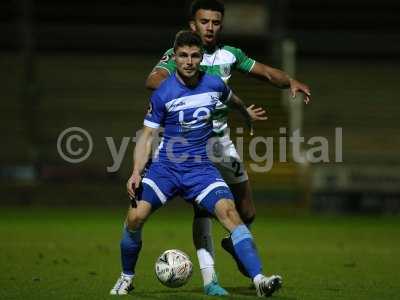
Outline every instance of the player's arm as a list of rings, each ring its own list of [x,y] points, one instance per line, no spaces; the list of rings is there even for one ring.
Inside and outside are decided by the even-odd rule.
[[[144,126],[143,131],[139,138],[134,150],[134,153],[133,172],[141,174],[145,167],[150,157],[151,151],[151,146],[153,141],[153,137],[156,135],[157,129],[146,126]]]
[[[306,104],[311,100],[311,96],[310,89],[307,85],[294,79],[290,78],[290,76],[281,70],[272,67],[258,62],[255,62],[253,66],[249,72],[250,75],[259,79],[268,81],[276,87],[285,89],[288,88],[290,89],[292,97],[296,97],[296,93],[299,92],[304,95],[304,101]]]
[[[135,197],[135,189],[138,188],[141,181],[141,174],[145,167],[150,157],[153,138],[158,129],[144,126],[143,131],[138,140],[133,153],[133,170],[131,175],[127,183],[127,188],[128,194],[131,198]]]
[[[151,152],[151,148],[153,137],[157,132],[164,120],[165,114],[165,106],[164,106],[159,93],[156,90],[152,95],[150,99],[149,108],[144,120],[144,124],[143,131],[138,140],[135,148],[133,153],[133,170],[130,178],[127,183],[127,190],[130,197],[133,198],[135,197],[135,189],[138,188],[141,181],[141,174],[145,167],[149,159]]]
[[[238,96],[233,93],[232,93],[230,97],[228,102],[226,104],[233,109],[237,110],[244,118],[247,126],[249,127],[250,131],[250,135],[253,135],[253,124],[251,124],[255,121],[261,120],[265,120],[267,119],[265,110],[259,107],[254,109],[254,105],[247,107],[244,103]]]
[[[169,72],[165,69],[159,68],[157,67],[153,69],[153,70],[148,76],[145,83],[146,88],[150,90],[154,90],[158,88],[163,81],[169,76]]]
[[[227,49],[235,56],[236,60],[235,66],[238,70],[248,74],[259,79],[267,81],[277,87],[282,88],[290,88],[292,97],[295,97],[297,92],[300,92],[304,94],[304,100],[307,104],[311,99],[310,90],[308,86],[296,80],[289,77],[290,76],[283,71],[261,63],[254,60],[248,57],[241,49],[227,46]]]
[[[148,76],[146,80],[145,85],[147,89],[153,90],[157,89],[164,80],[169,76],[174,73],[176,69],[176,65],[174,60],[173,59],[173,49],[170,49],[165,52],[163,56]]]

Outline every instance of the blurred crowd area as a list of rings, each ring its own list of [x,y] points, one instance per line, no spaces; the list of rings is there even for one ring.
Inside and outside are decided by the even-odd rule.
[[[0,161],[0,204],[58,204],[69,205],[92,204],[126,204],[124,185],[131,168],[133,142],[129,144],[120,168],[112,173],[106,170],[114,164],[106,137],[113,137],[117,149],[125,137],[133,137],[141,127],[150,94],[144,87],[145,78],[171,44],[175,33],[186,26],[189,1],[49,1],[15,0],[0,2],[0,122],[3,134]],[[311,86],[313,102],[302,109],[302,133],[306,141],[315,136],[325,137],[329,142],[329,162],[299,164],[292,160],[288,147],[288,162],[279,162],[279,137],[289,137],[278,130],[290,127],[290,112],[284,102],[287,94],[265,83],[235,73],[229,85],[249,104],[264,106],[268,110],[269,120],[256,126],[256,135],[273,138],[273,167],[268,173],[249,172],[257,202],[333,211],[398,212],[400,205],[400,142],[397,118],[399,111],[396,95],[400,47],[400,19],[398,15],[400,4],[396,1],[329,1],[322,4],[318,1],[227,1],[223,41],[242,48],[250,57],[279,68],[285,68],[285,57],[281,47],[288,39],[296,46],[295,64],[287,72]],[[57,150],[57,139],[62,131],[71,127],[81,127],[91,134],[94,145],[92,155],[82,163],[72,164],[65,161]],[[342,128],[342,162],[335,162],[337,139],[334,128]],[[233,114],[231,124],[233,131],[242,124],[240,118]],[[245,153],[244,159],[247,164],[253,163]],[[244,145],[248,146],[249,138],[244,134]],[[310,146],[304,143],[304,151]]]

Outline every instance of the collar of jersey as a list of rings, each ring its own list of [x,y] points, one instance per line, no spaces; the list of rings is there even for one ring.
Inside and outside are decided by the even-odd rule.
[[[177,75],[177,71],[175,71],[175,73],[173,75],[180,86],[184,87],[184,88],[192,90],[199,86],[199,85],[201,82],[205,73],[205,72],[201,70],[199,71],[200,75],[199,80],[197,85],[193,87],[190,87],[182,83],[180,79],[179,79]]]
[[[218,42],[212,50],[206,50],[208,49],[204,48],[204,53],[210,55],[214,54],[217,51],[223,47],[223,45],[219,43]]]

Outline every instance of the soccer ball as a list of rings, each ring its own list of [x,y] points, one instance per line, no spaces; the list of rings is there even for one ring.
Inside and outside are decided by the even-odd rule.
[[[193,270],[193,266],[189,256],[185,253],[179,250],[173,249],[171,250],[167,250],[158,257],[155,264],[155,272],[158,279],[162,284],[168,287],[174,288],[182,286],[187,283],[191,276]]]

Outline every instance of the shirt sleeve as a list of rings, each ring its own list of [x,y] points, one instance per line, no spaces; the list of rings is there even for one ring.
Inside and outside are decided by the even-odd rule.
[[[255,63],[254,59],[248,57],[241,49],[232,47],[229,47],[228,50],[235,56],[236,60],[235,65],[234,63],[235,68],[241,71],[246,73],[250,72],[253,67]]]
[[[165,108],[160,98],[156,92],[154,92],[151,97],[150,99],[149,108],[146,116],[144,120],[144,125],[148,127],[156,129],[160,127],[164,123],[165,113]]]
[[[175,72],[176,68],[176,65],[174,60],[173,59],[173,49],[170,49],[166,51],[160,60],[154,68],[154,69],[159,68],[167,70],[170,75]]]

